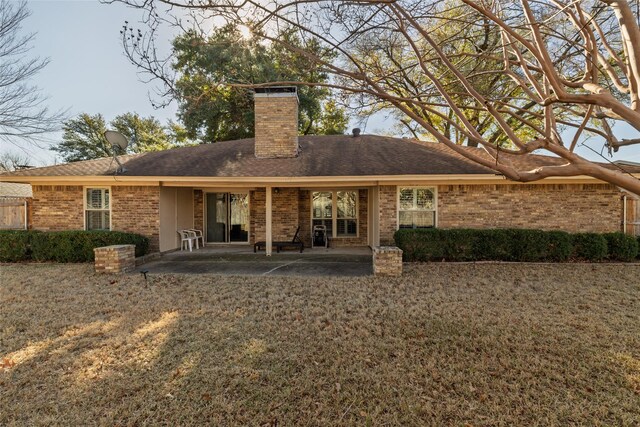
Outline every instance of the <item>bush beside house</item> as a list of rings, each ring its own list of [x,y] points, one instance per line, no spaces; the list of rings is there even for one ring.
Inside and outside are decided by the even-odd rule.
[[[147,254],[149,249],[149,238],[137,234],[113,231],[68,231],[50,232],[28,231],[0,231],[0,262],[14,262],[31,260],[40,261],[71,262],[92,262],[94,258],[93,248],[113,245],[128,244],[134,244],[136,256],[141,256]]]
[[[638,242],[636,238],[619,233],[598,234],[594,233],[580,233],[572,234],[560,231],[548,231],[523,229],[400,229],[394,235],[395,242],[403,251],[403,261],[498,261],[533,262],[561,262],[570,260],[599,261],[607,259],[613,261],[632,261],[638,254]]]
[[[620,261],[633,261],[638,255],[638,243],[637,239],[622,233],[607,233],[603,235],[607,242],[609,259]]]

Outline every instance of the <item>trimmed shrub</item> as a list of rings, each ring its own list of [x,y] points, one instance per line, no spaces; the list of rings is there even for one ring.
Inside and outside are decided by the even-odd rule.
[[[548,231],[524,229],[509,229],[511,247],[512,261],[531,262],[540,262],[547,261],[560,262],[568,260],[573,250],[570,234],[566,232],[558,231]]]
[[[565,232],[518,229],[405,229],[397,231],[394,237],[396,243],[403,251],[403,260],[408,261],[469,261],[492,260],[529,262],[546,261],[566,261],[572,253],[573,248],[570,234]]]
[[[2,230],[0,233],[0,262],[14,262],[25,261],[31,259],[31,244],[30,244],[32,232],[24,230]]]
[[[94,260],[93,248],[121,244],[134,244],[136,257],[148,253],[149,243],[148,238],[137,234],[113,231],[85,231],[75,230],[73,231],[45,232],[31,231],[20,231],[0,232],[0,261],[14,262],[33,259],[39,261],[74,262],[89,262]]]
[[[577,259],[589,261],[601,261],[607,258],[608,254],[608,246],[606,238],[602,234],[594,233],[578,233],[572,235],[573,247],[573,252],[572,256]]]
[[[608,248],[608,258],[611,260],[628,262],[634,260],[638,254],[638,242],[635,237],[624,234],[620,232],[614,233],[607,233],[603,235],[607,242]]]
[[[403,261],[426,261],[442,259],[444,255],[440,243],[442,230],[433,228],[435,229],[399,229],[394,235],[395,244],[403,250]]]

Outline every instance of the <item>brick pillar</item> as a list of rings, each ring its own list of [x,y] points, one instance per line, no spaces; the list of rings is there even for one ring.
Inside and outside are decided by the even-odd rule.
[[[113,246],[100,247],[94,249],[95,261],[95,271],[99,273],[119,273],[124,272],[135,267],[135,245],[111,245]]]
[[[402,273],[402,255],[403,251],[399,248],[394,246],[378,246],[373,248],[373,265],[374,275],[379,276],[400,276]]]

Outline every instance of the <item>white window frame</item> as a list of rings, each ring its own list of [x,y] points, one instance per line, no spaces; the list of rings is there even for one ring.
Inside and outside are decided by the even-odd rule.
[[[310,189],[310,229],[313,230],[313,223],[314,219],[313,210],[313,192],[330,192],[332,195],[332,215],[331,219],[332,223],[332,235],[327,237],[335,239],[359,238],[360,225],[359,214],[359,200],[360,196],[359,189],[349,188],[343,188],[339,189]],[[356,203],[355,209],[356,213],[355,221],[356,221],[356,235],[337,235],[337,192],[356,192],[356,197],[355,199]],[[342,218],[345,219],[352,219],[350,218]]]
[[[434,214],[434,228],[438,228],[438,192],[436,186],[414,186],[408,185],[406,186],[397,186],[396,208],[396,230],[400,230],[400,211],[403,209],[400,209],[400,197],[402,188],[409,188],[415,190],[425,189],[433,192],[434,196],[434,202],[433,200],[434,208],[433,210]]]
[[[83,229],[87,231],[87,217],[86,215],[87,211],[106,211],[106,209],[87,209],[87,190],[108,190],[109,194],[109,206],[108,210],[109,214],[109,231],[113,230],[112,223],[112,215],[113,195],[112,190],[110,186],[83,186]]]

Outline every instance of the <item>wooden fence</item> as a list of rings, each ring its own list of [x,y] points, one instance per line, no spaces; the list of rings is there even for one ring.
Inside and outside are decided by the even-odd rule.
[[[27,201],[23,198],[0,198],[0,229],[27,229]]]

